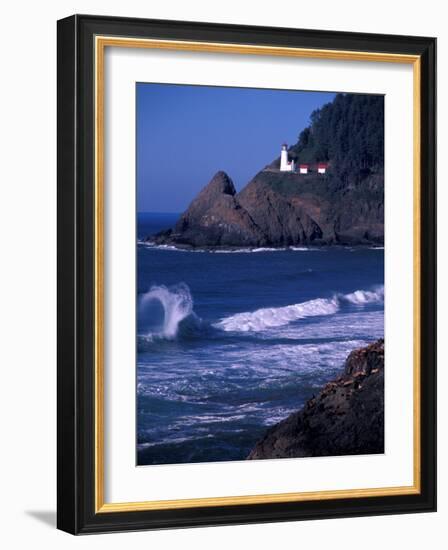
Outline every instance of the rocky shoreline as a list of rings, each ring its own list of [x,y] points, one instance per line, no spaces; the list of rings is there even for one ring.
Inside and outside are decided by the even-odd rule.
[[[355,190],[332,194],[328,192],[328,182],[325,178],[300,180],[295,176],[276,173],[261,172],[238,194],[231,179],[224,171],[219,171],[202,190],[172,228],[147,237],[146,241],[161,245],[173,245],[177,247],[202,248],[217,248],[349,245],[382,245],[384,241],[382,178],[373,177],[365,183],[366,189],[362,192]]]
[[[247,459],[262,459],[375,454],[384,453],[384,340],[381,339],[369,345],[352,351],[346,359],[342,375],[325,385],[321,392],[306,402],[302,409],[269,429],[265,435],[254,447]]]
[[[328,245],[324,244],[318,245],[296,245],[284,246],[280,245],[258,246],[211,246],[194,246],[190,244],[182,244],[175,242],[160,242],[160,239],[149,236],[137,242],[136,244],[150,248],[155,248],[182,251],[201,252],[230,252],[248,252],[246,253],[256,252],[296,251],[319,250],[331,249],[333,245]],[[344,245],[343,247],[349,249],[353,248],[370,250],[375,249],[384,249],[383,245],[370,243],[372,244],[360,244]]]

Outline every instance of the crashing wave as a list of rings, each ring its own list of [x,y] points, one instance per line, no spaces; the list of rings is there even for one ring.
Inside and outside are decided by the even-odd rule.
[[[263,308],[253,311],[239,313],[222,319],[213,325],[214,328],[227,332],[254,332],[282,326],[305,318],[334,315],[344,304],[359,307],[374,304],[384,303],[384,286],[379,286],[369,290],[357,290],[351,293],[335,295],[331,298],[320,298],[281,307]],[[173,340],[179,336],[192,337],[198,332],[205,330],[205,325],[195,314],[193,310],[193,300],[188,286],[184,282],[174,286],[154,285],[142,297],[139,304],[139,314],[144,316],[151,303],[157,301],[163,308],[163,319],[161,325],[157,329],[138,336],[144,345],[160,339]],[[209,329],[213,328],[207,325]]]
[[[272,308],[264,308],[256,310],[252,312],[242,312],[223,319],[218,322],[214,326],[225,331],[238,332],[258,331],[283,326],[295,321],[311,317],[332,315],[338,312],[342,302],[348,302],[354,305],[361,306],[368,304],[379,303],[384,302],[384,287],[378,287],[374,290],[370,291],[362,290],[358,290],[352,293],[344,295],[338,295],[328,299],[320,298],[282,307]]]
[[[384,286],[379,286],[372,290],[357,290],[352,293],[347,294],[341,297],[341,299],[349,302],[355,305],[362,305],[376,303],[380,303],[384,302]]]
[[[158,301],[163,309],[163,321],[162,326],[156,336],[168,339],[175,339],[178,334],[180,324],[190,316],[194,315],[193,310],[193,300],[188,286],[184,282],[170,288],[163,285],[154,285],[142,296],[139,306],[141,315],[152,301]],[[155,333],[148,333],[145,337],[152,339]]]
[[[337,298],[332,299],[317,299],[302,303],[276,308],[264,308],[251,312],[243,312],[221,320],[215,326],[226,331],[255,331],[282,326],[301,319],[313,316],[330,315],[336,313],[339,308]]]

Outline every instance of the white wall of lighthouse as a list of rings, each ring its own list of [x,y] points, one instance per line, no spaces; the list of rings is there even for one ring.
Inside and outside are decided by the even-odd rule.
[[[280,171],[294,171],[295,169],[294,161],[290,161],[288,160],[288,156],[287,145],[283,143],[282,147],[280,161]]]

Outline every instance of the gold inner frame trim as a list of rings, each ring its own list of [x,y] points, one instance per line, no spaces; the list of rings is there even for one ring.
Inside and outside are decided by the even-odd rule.
[[[95,401],[94,407],[95,423],[95,459],[94,466],[95,488],[95,513],[121,512],[269,503],[276,503],[419,494],[421,490],[421,434],[420,411],[421,406],[420,363],[421,267],[421,202],[420,193],[421,145],[420,141],[421,113],[421,61],[419,56],[390,53],[279,47],[221,43],[96,36],[94,44],[95,76],[95,275],[95,355],[94,359]],[[138,48],[232,54],[276,56],[336,60],[398,63],[413,64],[413,233],[413,297],[414,301],[413,352],[413,485],[404,486],[307,492],[301,492],[153,501],[106,503],[104,499],[104,202],[104,56],[106,47]]]

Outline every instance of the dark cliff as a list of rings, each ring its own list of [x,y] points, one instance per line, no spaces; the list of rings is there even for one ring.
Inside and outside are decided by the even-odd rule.
[[[352,351],[346,361],[343,375],[327,384],[319,394],[308,401],[300,411],[291,415],[283,421],[269,429],[263,439],[259,441],[249,455],[247,459],[261,459],[368,454],[384,453],[384,341],[380,340],[369,346]]]
[[[226,173],[219,171],[193,201],[186,212],[181,216],[173,229],[160,234],[156,238],[156,242],[172,242],[179,245],[189,245],[197,247],[218,246],[250,246],[255,243],[263,241],[264,235],[251,218],[249,214],[239,203],[234,185]]]
[[[380,244],[384,242],[383,98],[349,94],[338,94],[334,101],[311,115],[311,125],[301,133],[297,143],[289,149],[289,157],[300,162],[327,162],[328,168],[326,174],[319,174],[314,171],[305,175],[278,171],[278,158],[260,172],[238,193],[228,175],[219,171],[195,199],[173,228],[148,238],[157,243],[167,243],[193,247],[272,246],[344,244]]]

